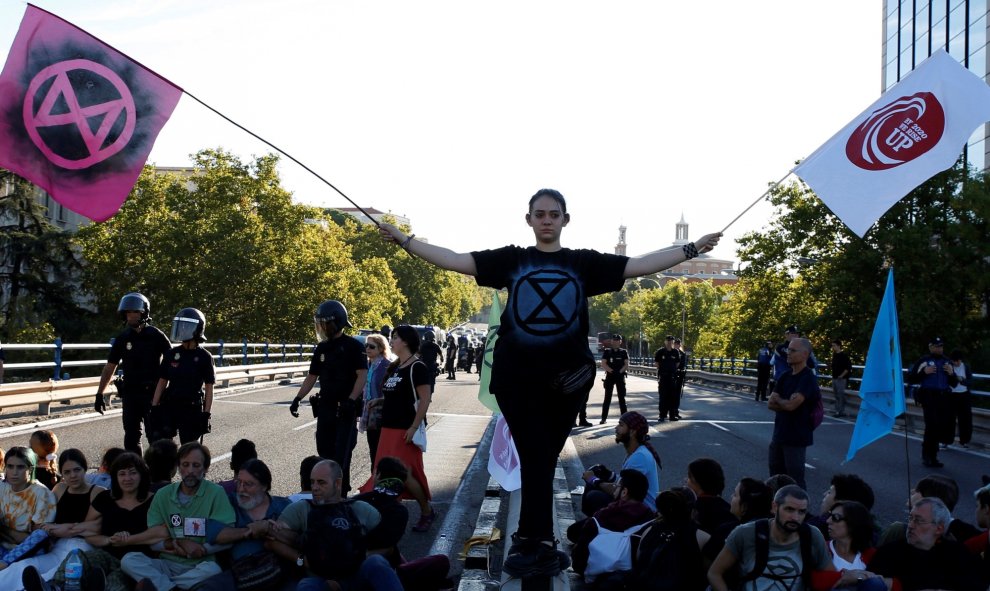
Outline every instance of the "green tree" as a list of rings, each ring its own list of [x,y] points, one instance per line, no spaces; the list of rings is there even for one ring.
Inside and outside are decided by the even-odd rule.
[[[6,338],[32,333],[30,327],[50,323],[56,333],[68,339],[77,338],[83,330],[88,313],[81,308],[74,297],[80,265],[69,234],[49,222],[45,215],[45,207],[35,200],[39,189],[8,171],[0,169],[0,292],[7,296],[0,299],[0,333]]]

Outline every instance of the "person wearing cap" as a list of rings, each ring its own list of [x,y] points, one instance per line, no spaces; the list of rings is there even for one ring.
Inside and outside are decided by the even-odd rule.
[[[615,442],[625,448],[626,456],[619,471],[634,469],[647,477],[648,487],[643,503],[652,510],[656,511],[656,498],[660,491],[659,477],[662,464],[659,454],[651,444],[647,419],[640,413],[632,411],[622,414],[615,429]],[[582,499],[582,512],[586,515],[591,515],[614,500],[617,487],[617,478],[616,473],[598,464],[581,475],[585,482],[585,492]]]
[[[673,421],[679,420],[676,391],[676,379],[678,368],[680,364],[680,353],[673,348],[674,336],[667,335],[664,342],[664,346],[657,351],[654,356],[655,364],[658,370],[658,383],[659,399],[658,404],[659,416],[658,421],[663,422],[669,417]]]
[[[767,339],[757,355],[757,385],[754,399],[758,402],[767,400],[767,395],[771,372],[771,363],[774,351],[773,343]]]
[[[951,389],[959,384],[952,362],[944,355],[944,340],[937,336],[929,340],[929,353],[921,357],[910,369],[907,376],[908,382],[919,386],[916,401],[922,406],[925,427],[922,444],[922,464],[927,467],[943,467],[937,456],[940,443],[951,443],[954,439],[951,405]]]
[[[619,405],[621,414],[627,413],[626,399],[626,385],[625,381],[629,363],[629,355],[626,349],[622,348],[622,337],[618,334],[613,334],[609,343],[611,345],[603,351],[601,363],[606,375],[604,379],[605,396],[603,400],[600,424],[606,424],[613,391],[613,387],[617,392]]]

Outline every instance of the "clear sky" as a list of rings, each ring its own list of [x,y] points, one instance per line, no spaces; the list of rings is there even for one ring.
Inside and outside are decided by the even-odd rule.
[[[613,251],[620,225],[626,225],[629,255],[669,246],[682,213],[694,238],[722,228],[755,199],[880,95],[882,0],[659,1],[505,0],[500,2],[379,0],[370,2],[328,0],[39,0],[35,3],[99,37],[307,164],[361,205],[410,217],[415,232],[435,243],[463,251],[534,242],[523,217],[528,199],[539,187],[558,188],[567,198],[572,220],[562,239],[564,246]],[[247,159],[270,149],[185,96],[161,134],[149,161],[160,166],[186,166],[193,151],[218,145]],[[344,199],[287,159],[280,173],[297,201],[322,206],[348,206]],[[713,256],[735,258],[735,236],[764,226],[771,210],[761,203],[732,227]],[[0,54],[5,58],[26,3],[4,0],[0,2]]]

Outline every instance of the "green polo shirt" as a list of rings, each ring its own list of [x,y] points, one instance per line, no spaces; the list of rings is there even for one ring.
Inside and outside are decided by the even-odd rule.
[[[212,482],[203,480],[195,494],[183,506],[179,499],[180,482],[173,483],[162,488],[154,496],[148,512],[147,524],[149,528],[164,524],[168,527],[171,537],[176,539],[186,538],[201,544],[206,544],[207,520],[214,520],[232,526],[235,522],[235,514],[223,488]],[[159,557],[182,564],[196,564],[205,560],[215,561],[214,555],[208,555],[203,558],[187,558],[164,552]]]

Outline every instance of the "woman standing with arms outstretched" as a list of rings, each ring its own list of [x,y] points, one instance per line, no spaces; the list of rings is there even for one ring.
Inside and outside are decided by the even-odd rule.
[[[557,549],[552,520],[553,480],[557,460],[580,408],[595,380],[596,364],[588,346],[589,323],[587,297],[620,290],[625,279],[659,272],[712,249],[718,242],[720,233],[709,234],[692,243],[673,246],[636,257],[606,254],[591,250],[562,248],[560,239],[563,228],[571,221],[563,195],[554,189],[542,189],[531,197],[525,219],[534,232],[535,245],[528,247],[508,246],[492,250],[459,253],[432,243],[417,241],[393,225],[381,224],[380,235],[411,253],[442,268],[476,277],[478,285],[508,290],[508,300],[502,314],[494,352],[490,387],[511,431],[519,453],[521,480],[521,498],[519,526],[503,564],[503,571],[515,577],[554,576],[570,565],[569,557]]]

